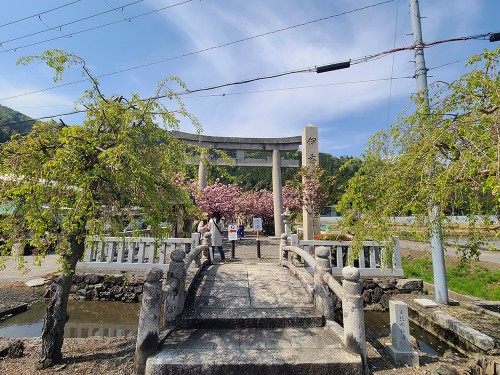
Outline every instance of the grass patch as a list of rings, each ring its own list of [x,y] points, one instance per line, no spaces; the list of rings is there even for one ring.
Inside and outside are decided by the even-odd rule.
[[[500,300],[500,270],[491,271],[485,268],[477,266],[464,267],[456,266],[446,267],[448,288],[453,291],[462,294],[478,297],[486,300],[495,301]],[[433,283],[433,273],[432,262],[430,258],[403,258],[402,261],[404,271],[407,276],[421,279],[429,283]]]

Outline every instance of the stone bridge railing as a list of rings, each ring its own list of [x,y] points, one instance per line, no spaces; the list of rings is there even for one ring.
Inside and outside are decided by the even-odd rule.
[[[170,256],[173,251],[180,247],[187,253],[198,245],[199,241],[199,233],[193,233],[190,238],[169,238],[161,239],[149,237],[105,237],[97,236],[86,238],[86,249],[83,261],[78,263],[77,267],[116,269],[149,269],[154,266],[164,270],[168,270]]]
[[[399,240],[396,236],[394,248],[391,251],[377,242],[373,241],[363,241],[363,249],[355,259],[353,258],[352,241],[333,241],[311,240],[299,240],[297,234],[292,234],[290,237],[292,246],[296,246],[301,248],[310,254],[314,254],[314,249],[319,246],[329,248],[329,253],[332,275],[337,276],[341,276],[344,266],[352,266],[358,268],[361,276],[374,276],[378,277],[389,276],[405,276],[402,267]]]
[[[144,374],[147,358],[158,350],[160,332],[170,330],[175,327],[177,317],[181,314],[184,308],[185,298],[198,274],[206,264],[210,263],[209,252],[211,241],[211,233],[205,233],[202,246],[193,247],[188,253],[181,249],[176,249],[170,253],[171,262],[166,275],[166,280],[162,281],[164,272],[159,268],[155,267],[147,274],[143,289],[143,293],[139,318],[134,364],[136,374]],[[162,316],[162,304],[164,307]],[[195,267],[190,267],[194,263]]]
[[[344,326],[342,334],[345,345],[361,355],[365,368],[367,363],[363,302],[361,294],[360,273],[359,269],[348,265],[342,268],[342,284],[333,277],[330,259],[331,249],[325,246],[316,246],[314,257],[307,251],[297,246],[287,244],[287,234],[282,234],[280,248],[280,264],[287,267],[302,280],[310,272],[304,269],[305,262],[313,273],[313,288],[312,293],[316,308],[329,320],[334,321],[334,310],[336,297],[342,301],[343,320]]]

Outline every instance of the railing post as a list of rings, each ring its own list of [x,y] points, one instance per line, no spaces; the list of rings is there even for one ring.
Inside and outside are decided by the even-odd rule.
[[[136,347],[134,359],[134,364],[135,374],[140,375],[144,374],[146,362],[147,358],[158,350],[159,330],[159,324],[161,311],[162,295],[162,284],[161,280],[163,276],[162,270],[158,268],[152,268],[147,275],[143,288],[143,292],[139,318],[138,330],[136,342]]]
[[[211,250],[211,234],[210,232],[206,232],[203,237],[202,241],[202,245],[206,245],[209,248],[202,251],[203,258],[211,260],[210,261],[210,263],[213,263],[213,254]]]
[[[344,344],[361,355],[365,372],[368,373],[366,350],[365,326],[364,319],[363,300],[361,296],[361,291],[360,274],[357,268],[348,266],[343,268],[342,272],[343,280],[344,297],[342,303],[344,330]]]
[[[323,273],[331,273],[330,257],[330,248],[323,246],[319,246],[315,248],[315,259],[317,263],[314,271],[314,302],[317,309],[324,315],[327,320],[334,320],[334,309],[335,303],[333,294],[329,287],[323,282]]]
[[[165,326],[171,326],[175,324],[176,317],[182,313],[184,307],[185,297],[185,290],[186,274],[184,261],[185,255],[186,257],[184,250],[176,249],[171,254],[171,262],[167,274],[167,281],[173,278],[177,279],[177,293],[167,294],[165,301],[165,318],[164,322]]]
[[[288,259],[288,251],[286,251],[282,248],[287,245],[287,235],[288,234],[285,233],[281,234],[280,243],[280,244],[279,264],[282,265],[283,265],[283,261],[287,261]]]
[[[394,244],[395,244],[392,256],[392,265],[394,269],[402,269],[402,265],[400,248],[400,244],[399,237],[396,236],[394,239]]]

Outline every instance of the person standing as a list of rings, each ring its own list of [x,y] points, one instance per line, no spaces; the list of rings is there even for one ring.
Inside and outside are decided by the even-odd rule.
[[[199,242],[199,244],[202,244],[204,236],[204,235],[208,230],[207,224],[207,220],[205,219],[201,219],[203,220],[200,220],[197,227],[197,231],[200,235]]]
[[[215,248],[217,247],[220,253],[221,261],[225,261],[225,256],[222,244],[222,238],[223,224],[221,220],[221,216],[220,211],[215,211],[212,216],[208,223],[208,230],[211,234],[212,246],[212,256],[214,256]]]

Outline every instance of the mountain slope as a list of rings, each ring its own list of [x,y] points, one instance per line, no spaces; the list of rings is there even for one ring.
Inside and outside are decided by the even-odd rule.
[[[25,133],[30,131],[34,122],[34,120],[27,116],[8,107],[0,105],[0,143],[8,141],[13,134],[18,133]]]

